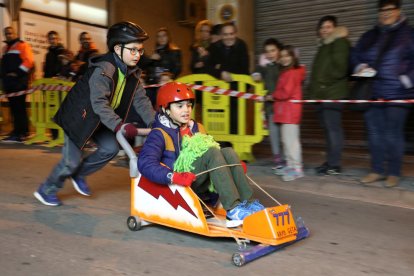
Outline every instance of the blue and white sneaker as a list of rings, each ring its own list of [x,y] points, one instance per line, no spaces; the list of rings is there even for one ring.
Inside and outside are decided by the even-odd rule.
[[[243,219],[248,216],[254,213],[253,211],[246,207],[246,203],[242,202],[232,209],[228,211],[227,210],[226,219],[226,227],[231,228],[239,226],[243,224]]]
[[[284,174],[288,169],[289,171],[289,167],[285,166],[280,166],[272,168],[274,170],[274,174],[280,176],[284,175]]]
[[[79,178],[71,177],[71,180],[74,187],[76,191],[82,195],[86,196],[90,196],[91,194],[90,190],[85,180],[81,178]]]
[[[300,178],[304,177],[304,174],[302,169],[296,169],[290,168],[289,170],[285,171],[285,172],[282,176],[282,180],[285,181],[292,181],[297,179]]]
[[[249,203],[247,203],[247,208],[248,208],[254,212],[255,213],[260,211],[266,208],[264,207],[257,199]]]
[[[44,193],[42,189],[44,184],[42,184],[38,189],[38,190],[34,192],[34,194],[35,198],[39,200],[42,204],[49,206],[57,206],[62,205],[62,203],[58,198],[56,194],[56,192],[49,194]]]

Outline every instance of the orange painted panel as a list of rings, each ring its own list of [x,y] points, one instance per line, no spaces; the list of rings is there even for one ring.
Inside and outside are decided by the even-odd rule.
[[[219,237],[240,238],[271,245],[276,245],[295,240],[297,232],[296,225],[288,205],[271,207],[251,215],[245,218],[243,226],[229,229],[225,225],[225,210],[220,207],[211,210],[215,213],[215,218],[207,220],[204,215],[200,201],[198,197],[189,187],[185,187],[174,185],[162,185],[154,183],[141,176],[131,181],[131,215],[136,216],[145,221],[158,224],[177,229],[211,237]]]
[[[243,228],[243,232],[248,235],[251,235],[267,239],[274,239],[279,241],[282,243],[296,239],[297,231],[294,219],[291,212],[290,208],[287,204],[279,206],[268,208],[256,213],[249,216],[244,219]]]

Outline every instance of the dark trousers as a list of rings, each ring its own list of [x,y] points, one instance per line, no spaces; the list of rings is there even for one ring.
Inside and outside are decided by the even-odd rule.
[[[65,179],[69,177],[84,178],[102,168],[111,160],[116,156],[119,150],[119,146],[114,133],[108,129],[103,127],[95,133],[92,138],[97,146],[97,150],[86,156],[83,151],[78,148],[69,137],[65,133],[65,141],[62,150],[62,157],[59,163],[54,168],[48,177],[44,184],[44,192],[47,194],[56,192],[63,187]]]
[[[405,143],[404,130],[407,118],[410,110],[409,106],[402,104],[372,104],[364,114],[368,138],[369,149],[371,156],[371,168],[373,172],[380,174],[395,176],[400,176],[401,174],[402,161],[405,149]]]
[[[249,184],[248,180],[241,166],[234,166],[232,167],[223,167],[198,176],[196,180],[192,185],[192,189],[197,193],[203,193],[207,192],[211,182],[219,195],[220,201],[225,209],[229,210],[233,208],[242,201],[251,199],[253,191]],[[210,169],[229,164],[240,164],[240,160],[232,148],[225,148],[221,149],[211,148],[199,158],[193,162],[194,169],[192,172],[196,174]]]
[[[344,144],[344,136],[342,123],[343,105],[342,103],[322,103],[317,106],[317,110],[319,119],[321,125],[324,130],[326,143],[326,161],[329,166],[341,166],[341,156]]]
[[[28,116],[26,106],[26,95],[20,95],[22,96],[13,97],[9,97],[8,100],[10,105],[10,109],[13,122],[13,126],[12,135],[21,136],[25,136],[28,134],[29,128]]]

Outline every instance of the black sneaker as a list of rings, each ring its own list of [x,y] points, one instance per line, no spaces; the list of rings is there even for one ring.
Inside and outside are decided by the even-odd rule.
[[[328,166],[326,167],[321,167],[317,170],[316,171],[317,175],[337,175],[341,174],[341,167],[337,166]]]
[[[327,173],[327,169],[328,171],[329,166],[327,162],[326,162],[321,165],[315,168],[315,171],[317,175],[326,175]]]
[[[25,141],[22,138],[22,137],[15,135],[11,135],[1,140],[4,143],[22,143]]]
[[[214,217],[214,216],[206,206],[203,205],[205,204],[200,203],[202,207],[203,212],[206,219],[208,219]]]
[[[329,167],[326,172],[327,175],[337,175],[341,174],[341,167],[337,166],[331,166],[333,167]]]

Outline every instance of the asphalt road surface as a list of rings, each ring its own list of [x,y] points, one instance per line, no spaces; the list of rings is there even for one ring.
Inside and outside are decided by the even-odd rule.
[[[231,261],[232,254],[237,251],[237,246],[233,239],[208,238],[159,226],[148,226],[137,232],[130,231],[125,224],[129,215],[130,201],[128,169],[122,167],[109,165],[88,179],[93,195],[89,198],[78,195],[68,181],[59,195],[65,205],[58,207],[43,206],[31,195],[58,160],[60,154],[46,150],[22,147],[22,149],[10,148],[0,148],[0,276],[14,275],[165,275],[312,275],[414,275],[414,209],[328,197],[310,193],[290,191],[278,187],[279,180],[275,178],[274,182],[261,180],[258,174],[254,179],[279,201],[292,205],[294,216],[302,216],[311,233],[311,237],[240,267],[235,267]],[[258,196],[265,205],[275,205],[273,201],[257,190]]]

